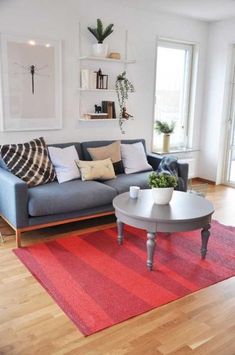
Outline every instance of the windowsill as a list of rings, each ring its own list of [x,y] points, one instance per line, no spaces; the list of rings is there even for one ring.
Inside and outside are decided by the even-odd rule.
[[[173,148],[168,152],[167,153],[159,150],[157,151],[152,151],[153,154],[162,155],[168,155],[180,153],[188,153],[197,152],[200,150],[198,149],[189,148],[173,149]]]

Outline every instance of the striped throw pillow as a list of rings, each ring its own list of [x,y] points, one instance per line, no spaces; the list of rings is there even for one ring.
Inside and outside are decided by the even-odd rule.
[[[13,144],[5,145],[1,146],[1,156],[8,169],[15,175],[27,183],[28,186],[31,187],[47,183],[55,180],[56,176],[54,168],[49,158],[47,147],[43,138],[35,139],[29,142],[21,144]]]

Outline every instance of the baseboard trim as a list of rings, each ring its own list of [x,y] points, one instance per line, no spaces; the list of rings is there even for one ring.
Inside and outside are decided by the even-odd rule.
[[[206,179],[198,177],[194,177],[196,178],[192,178],[192,182],[199,182],[206,183],[212,185],[216,185],[216,183],[217,182]]]

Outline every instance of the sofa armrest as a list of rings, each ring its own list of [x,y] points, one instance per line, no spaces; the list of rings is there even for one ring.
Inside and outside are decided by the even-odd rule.
[[[181,177],[183,179],[184,183],[184,189],[182,190],[187,191],[188,185],[188,175],[189,167],[188,163],[179,163],[178,161],[178,173],[179,177]]]
[[[181,188],[179,188],[183,191],[187,191],[188,183],[188,170],[189,168],[187,163],[183,163],[177,162],[178,168],[178,176],[183,180],[183,184]],[[157,170],[158,167],[162,159],[162,157],[157,156],[154,154],[148,154],[147,157],[148,162],[153,168],[153,170]]]
[[[159,157],[153,154],[148,154],[147,156],[147,160],[150,165],[152,166],[153,170],[156,170],[158,167],[162,159],[162,157]]]
[[[28,226],[28,187],[26,183],[14,175],[10,172],[0,167],[0,211],[2,216],[6,218],[7,222],[8,220],[12,226],[16,228],[20,228]]]

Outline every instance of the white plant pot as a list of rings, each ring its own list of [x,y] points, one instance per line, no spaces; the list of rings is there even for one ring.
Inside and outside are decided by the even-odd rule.
[[[101,43],[97,43],[92,45],[92,55],[96,57],[99,57],[106,58],[108,54],[108,45],[106,44]]]
[[[168,187],[170,188],[152,188],[152,192],[154,203],[161,205],[165,205],[169,203],[172,197],[173,192],[174,188],[172,187]]]

